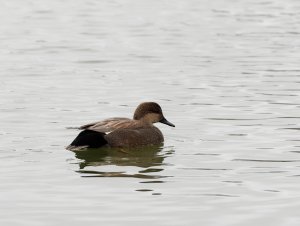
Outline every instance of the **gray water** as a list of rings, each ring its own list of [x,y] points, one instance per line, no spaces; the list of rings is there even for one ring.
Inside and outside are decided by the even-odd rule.
[[[0,224],[9,226],[74,225],[161,225],[165,226],[200,225],[224,226],[243,225],[299,225],[300,189],[300,0],[214,0],[160,1],[136,0],[46,0],[42,1],[26,0],[1,1],[0,16],[0,116],[1,120],[0,135]],[[166,118],[175,124],[176,128],[158,125],[165,135],[164,147],[141,148],[127,153],[115,150],[91,151],[76,154],[64,149],[75,137],[79,131],[67,128],[115,116],[131,117],[136,106],[142,101],[157,101],[162,107]]]

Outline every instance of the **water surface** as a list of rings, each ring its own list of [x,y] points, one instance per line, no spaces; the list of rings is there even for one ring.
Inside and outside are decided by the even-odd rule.
[[[295,0],[245,1],[207,0],[172,1],[120,0],[53,1],[11,0],[3,2],[0,11],[0,55],[1,59],[0,76],[0,140],[1,184],[0,223],[4,225],[124,225],[232,225],[281,225],[290,226],[299,224],[300,192],[300,98],[300,2]],[[149,100],[159,102],[168,120],[175,124],[176,128],[158,125],[165,135],[164,146],[125,151],[92,150],[88,152],[74,153],[64,149],[78,133],[73,127],[114,116],[131,117],[135,108],[140,102]]]

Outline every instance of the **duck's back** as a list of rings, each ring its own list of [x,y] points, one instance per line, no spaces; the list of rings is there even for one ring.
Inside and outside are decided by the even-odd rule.
[[[163,134],[161,132],[157,127],[153,126],[149,127],[147,127],[135,129],[130,129],[126,128],[118,129],[104,136],[107,141],[109,146],[114,147],[131,147],[149,145],[156,145],[161,144],[164,140]]]

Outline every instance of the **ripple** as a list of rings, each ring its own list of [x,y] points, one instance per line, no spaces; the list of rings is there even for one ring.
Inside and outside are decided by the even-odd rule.
[[[161,169],[149,168],[149,169],[138,171],[141,173],[147,173],[160,172],[164,170],[162,169]]]
[[[239,158],[241,159],[234,159],[231,161],[242,161],[255,162],[259,162],[274,163],[278,163],[293,162],[300,162],[300,160],[276,160],[260,159],[245,159]]]
[[[247,136],[247,134],[227,134],[230,136]]]
[[[149,192],[154,190],[151,189],[138,189],[134,191],[145,192]]]
[[[77,61],[77,63],[84,64],[101,64],[110,63],[113,61],[107,60],[85,60],[81,61]]]
[[[281,191],[277,190],[273,190],[268,189],[264,190],[264,191],[277,193]]]
[[[269,118],[261,118],[257,119],[256,117],[256,119],[248,118],[239,118],[241,119],[237,118],[206,118],[204,119],[212,120],[227,121],[253,121],[262,120],[271,119]]]
[[[200,194],[203,196],[209,196],[220,197],[224,197],[233,198],[240,197],[238,195],[234,195],[222,194],[214,193],[216,194],[211,194],[207,193],[209,194]]]
[[[232,169],[218,168],[220,169],[216,168],[202,168],[198,167],[200,168],[192,167],[194,168],[181,168],[179,169],[188,170],[196,170],[211,171],[223,171],[232,170]]]
[[[86,178],[93,177],[115,177],[120,178],[125,177],[130,178],[147,179],[153,179],[166,178],[171,176],[148,175],[144,174],[129,174],[125,172],[109,172],[105,171],[105,172],[98,171],[80,170],[79,171],[75,171],[81,174],[85,174],[81,176]],[[151,183],[153,182],[148,182]],[[85,175],[86,174],[88,175]]]
[[[150,183],[153,184],[151,183],[156,184],[165,183],[165,181],[157,180],[153,180],[151,181],[141,181],[138,183],[146,184]],[[149,179],[148,177],[147,179]]]
[[[281,129],[292,130],[300,130],[300,128],[283,128]]]

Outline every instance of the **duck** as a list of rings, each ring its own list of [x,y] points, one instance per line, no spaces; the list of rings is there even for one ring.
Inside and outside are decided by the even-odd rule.
[[[161,131],[152,124],[159,122],[175,128],[175,125],[167,120],[164,116],[160,105],[155,102],[143,102],[137,106],[132,119],[119,117],[110,118],[100,121],[83,125],[77,129],[83,130],[78,135],[66,149],[72,151],[76,151],[88,148],[99,148],[103,147],[120,148],[128,148],[141,146],[156,145],[162,144],[164,141],[164,137]]]

